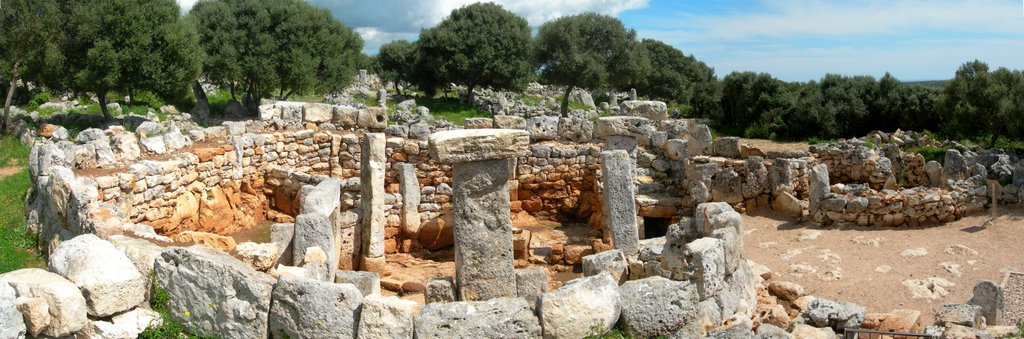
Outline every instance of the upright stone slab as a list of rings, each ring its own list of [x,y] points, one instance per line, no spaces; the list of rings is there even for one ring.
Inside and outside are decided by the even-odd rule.
[[[992,281],[982,280],[977,283],[973,289],[973,295],[967,304],[980,306],[982,314],[985,317],[987,325],[1002,325],[1005,306],[1004,305],[1004,296],[1003,289]]]
[[[385,150],[385,135],[381,133],[368,133],[364,135],[361,156],[361,196],[360,200],[362,212],[361,228],[362,258],[361,265],[363,269],[376,271],[383,268],[385,261],[384,231],[385,227],[384,198],[384,170],[386,165]]]
[[[830,188],[829,174],[827,165],[823,164],[819,164],[812,167],[811,174],[808,179],[809,183],[809,198],[808,211],[810,216],[813,217],[818,210],[821,202],[829,192]]]
[[[606,229],[611,232],[613,247],[620,250],[627,256],[634,256],[639,250],[639,238],[637,226],[637,211],[635,203],[635,193],[634,180],[635,165],[627,152],[622,150],[602,152],[602,174],[601,178],[603,186],[602,198],[603,208],[603,223]]]
[[[327,258],[335,258],[334,247],[334,234],[333,227],[329,219],[325,216],[318,213],[305,213],[296,217],[294,228],[294,235],[292,241],[294,264],[299,264],[306,256],[307,250],[312,247],[318,247],[324,251]],[[335,261],[335,265],[328,265],[328,269],[327,276],[330,277],[334,275],[337,266]]]
[[[512,165],[508,158],[528,155],[529,138],[527,132],[519,130],[493,129],[457,130],[434,133],[430,137],[431,157],[438,162],[452,164],[454,237],[455,243],[456,278],[460,300],[467,301],[485,300],[502,297],[514,297],[516,293],[516,280],[513,262],[513,249],[508,180],[512,175]]]
[[[401,220],[401,228],[403,233],[406,237],[415,239],[419,229],[421,221],[418,209],[420,202],[420,188],[416,173],[415,165],[408,163],[398,163],[398,167],[400,187],[400,191],[402,198],[402,206],[400,214]]]

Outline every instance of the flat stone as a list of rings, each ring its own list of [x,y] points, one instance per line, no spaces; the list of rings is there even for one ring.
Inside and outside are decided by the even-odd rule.
[[[513,158],[529,155],[529,135],[526,131],[506,129],[479,129],[475,130],[456,130],[437,132],[430,135],[429,140],[430,153],[433,160],[442,163],[454,163]]]
[[[221,251],[198,246],[185,248],[171,248],[162,253],[155,263],[155,275],[158,283],[169,295],[167,307],[173,317],[196,332],[205,333],[216,333],[223,338],[266,338],[268,334],[268,317],[271,307],[271,294],[275,281],[269,276],[256,270]]]
[[[469,301],[442,303],[430,303],[423,307],[420,314],[415,321],[415,332],[417,338],[539,338],[542,333],[542,328],[526,301],[520,298],[499,298],[486,301]]]
[[[653,121],[660,121],[668,118],[668,112],[666,103],[659,101],[638,101],[628,100],[620,103],[620,110],[621,114],[631,116],[637,116],[649,119]]]
[[[628,278],[628,271],[627,273],[628,264],[625,256],[621,250],[615,249],[610,250],[591,255],[584,256],[582,260],[582,265],[584,276],[592,276],[597,275],[603,272],[608,272],[616,282],[620,284],[625,282]]]
[[[335,275],[334,282],[340,284],[353,284],[364,296],[377,295],[381,294],[380,274],[376,272],[358,271],[338,270]]]
[[[289,275],[285,275],[280,278],[274,288],[269,323],[270,333],[276,338],[326,338],[330,337],[351,338],[356,336],[358,309],[363,301],[363,296],[353,284],[339,284]]]
[[[574,279],[568,282],[557,290],[541,295],[538,312],[540,316],[545,338],[581,338],[594,333],[604,333],[610,330],[619,319],[621,311],[621,297],[617,284],[610,274],[602,273],[595,276]]]
[[[366,296],[363,301],[359,314],[358,339],[387,339],[394,338],[399,339],[403,338],[412,339],[414,334],[414,315],[419,305],[414,301],[401,299],[395,296],[382,297],[378,296]]]

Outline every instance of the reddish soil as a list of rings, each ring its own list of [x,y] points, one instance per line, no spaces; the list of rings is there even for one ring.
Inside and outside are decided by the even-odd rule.
[[[1008,271],[1024,270],[1024,258],[1020,251],[1024,236],[1024,208],[1001,208],[997,219],[989,224],[990,214],[986,213],[969,216],[952,223],[920,228],[840,227],[820,228],[810,223],[785,222],[785,218],[774,215],[744,216],[744,252],[747,258],[772,269],[774,280],[791,281],[804,286],[809,294],[830,299],[853,302],[867,308],[868,312],[888,312],[895,309],[914,309],[922,311],[923,324],[930,324],[936,311],[945,302],[963,303],[968,300],[977,281],[988,280],[1000,283]],[[904,280],[926,280],[930,278],[944,279],[954,285],[933,290],[939,294],[933,299],[915,297]],[[949,293],[943,297],[941,289]]]

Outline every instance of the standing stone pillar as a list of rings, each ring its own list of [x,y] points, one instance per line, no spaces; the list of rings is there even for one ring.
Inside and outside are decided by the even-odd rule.
[[[385,150],[385,135],[381,133],[365,133],[361,147],[361,196],[360,200],[362,213],[361,228],[361,266],[364,270],[380,272],[384,268],[385,262],[385,245],[384,180],[384,170],[386,165]]]
[[[407,163],[397,163],[400,186],[400,191],[402,198],[402,207],[400,212],[402,233],[407,238],[415,238],[418,233],[421,221],[418,209],[420,202],[420,187],[416,172],[415,165]]]
[[[609,99],[609,105],[612,107],[617,107],[619,106],[618,102],[617,93],[614,92],[616,91],[610,91],[609,93],[608,91]]]
[[[637,99],[637,93],[635,88],[631,88],[630,91],[629,96],[631,101],[636,101]]]
[[[368,73],[366,69],[360,69],[358,72],[358,80],[361,85],[366,85]]]
[[[621,250],[627,257],[635,255],[639,252],[639,239],[637,223],[637,211],[635,203],[635,189],[634,185],[635,171],[635,164],[633,160],[625,150],[602,151],[602,172],[601,179],[603,187],[602,195],[603,213],[602,219],[605,229],[611,232],[613,248]]]
[[[387,98],[387,93],[385,89],[381,88],[378,92],[378,105],[381,107],[388,107],[386,106]]]
[[[516,296],[516,281],[513,258],[513,244],[508,181],[512,174],[512,159],[529,154],[529,137],[527,131],[500,129],[474,129],[437,132],[429,137],[431,157],[437,162],[452,164],[454,228],[456,275],[459,299],[465,301],[487,300],[495,298]]]

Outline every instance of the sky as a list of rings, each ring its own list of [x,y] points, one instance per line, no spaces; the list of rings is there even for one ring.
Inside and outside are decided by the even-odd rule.
[[[507,9],[524,17],[535,28],[553,18],[590,11],[617,17],[629,28],[635,29],[640,37],[660,40],[696,57],[714,68],[720,78],[733,71],[767,72],[785,81],[817,80],[828,73],[881,76],[887,71],[903,81],[939,80],[951,78],[962,63],[976,59],[984,61],[994,68],[1024,69],[1024,0],[645,0],[494,0]],[[436,25],[452,10],[477,1],[463,0],[309,0],[312,4],[325,8],[360,34],[365,41],[364,52],[375,54],[380,45],[396,39],[415,40],[420,30]],[[178,0],[185,11],[197,0]]]

